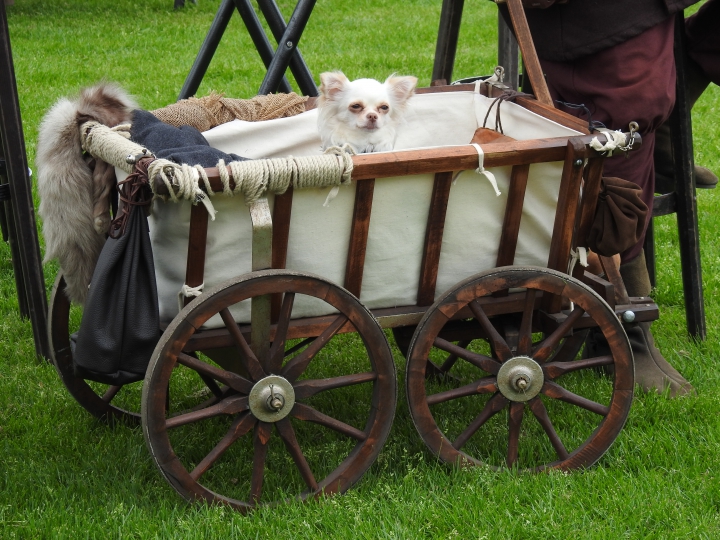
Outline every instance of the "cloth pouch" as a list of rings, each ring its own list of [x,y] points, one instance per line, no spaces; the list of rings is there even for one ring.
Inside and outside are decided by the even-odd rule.
[[[642,190],[634,183],[620,178],[610,177],[603,177],[597,204],[595,216],[588,235],[588,247],[593,251],[604,256],[611,256],[623,252],[636,244],[642,236],[647,218],[648,208],[641,198]]]
[[[144,206],[150,203],[152,193],[136,171],[125,180],[120,195],[123,205],[117,218],[111,223],[110,234],[102,250],[92,277],[73,356],[76,376],[111,385],[120,385],[142,380],[156,345],[161,335],[155,270],[147,220]]]

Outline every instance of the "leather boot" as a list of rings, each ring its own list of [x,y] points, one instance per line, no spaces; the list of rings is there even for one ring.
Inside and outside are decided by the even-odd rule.
[[[661,394],[667,390],[671,398],[694,392],[693,387],[685,378],[666,361],[654,343],[654,339],[650,330],[651,323],[643,322],[626,329],[633,353],[635,369],[635,382],[646,392],[654,390]],[[638,257],[620,266],[620,272],[629,295],[633,297],[643,297],[649,295],[651,287],[643,251]]]
[[[665,122],[655,131],[655,141],[654,158],[656,174],[656,193],[668,193],[674,191],[674,165],[671,141],[671,132],[669,123]],[[691,109],[710,83],[709,79],[698,65],[688,57],[685,59],[686,73],[686,95]],[[696,187],[710,189],[716,187],[719,178],[707,168],[695,165],[694,172]]]

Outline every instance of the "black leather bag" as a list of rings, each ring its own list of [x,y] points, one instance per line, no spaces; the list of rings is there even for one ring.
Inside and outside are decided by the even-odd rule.
[[[94,271],[73,355],[75,374],[82,378],[113,385],[120,385],[142,380],[155,347],[161,335],[157,291],[153,257],[145,208],[152,201],[146,177],[141,173],[148,164],[142,160],[135,172],[121,183],[120,198],[124,203],[119,216],[111,224],[110,235],[103,248]]]

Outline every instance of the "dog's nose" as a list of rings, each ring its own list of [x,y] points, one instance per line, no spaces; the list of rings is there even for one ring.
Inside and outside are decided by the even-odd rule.
[[[378,117],[377,113],[371,112],[369,112],[366,116],[367,120],[372,123],[373,122],[377,121]]]

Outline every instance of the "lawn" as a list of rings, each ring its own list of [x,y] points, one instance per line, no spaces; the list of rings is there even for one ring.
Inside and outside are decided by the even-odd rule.
[[[342,496],[307,503],[289,502],[243,515],[222,507],[187,505],[160,475],[147,451],[141,429],[120,425],[111,428],[93,418],[73,400],[50,364],[36,359],[29,321],[20,320],[8,245],[0,242],[0,538],[271,538],[276,537],[399,538],[717,538],[720,533],[720,407],[718,359],[720,355],[720,248],[712,231],[718,230],[720,193],[707,190],[698,193],[703,279],[708,332],[706,341],[693,341],[686,332],[675,216],[656,219],[658,283],[654,295],[662,316],[652,327],[659,349],[695,386],[698,394],[673,401],[655,394],[637,394],[627,424],[608,453],[590,470],[535,475],[481,468],[458,470],[440,463],[421,441],[409,416],[404,391],[404,361],[397,347],[393,349],[400,387],[396,417],[391,434],[378,459],[359,483]],[[32,168],[39,123],[44,113],[59,98],[102,79],[116,81],[135,96],[143,108],[152,109],[174,102],[220,2],[204,0],[174,12],[171,0],[126,0],[64,1],[18,0],[7,10],[28,156]],[[423,87],[430,82],[441,0],[356,0],[320,0],[299,46],[316,80],[322,71],[340,69],[350,77],[386,78],[390,73],[417,75]],[[262,82],[264,68],[238,16],[234,16],[197,95],[219,90],[232,97],[252,97]],[[489,74],[496,63],[496,8],[490,1],[466,2],[454,77]],[[720,110],[720,88],[712,86],[693,109],[696,160],[720,174],[720,157],[715,132]],[[52,261],[44,267],[48,294],[58,267]],[[285,16],[292,12],[294,1],[278,1]]]

